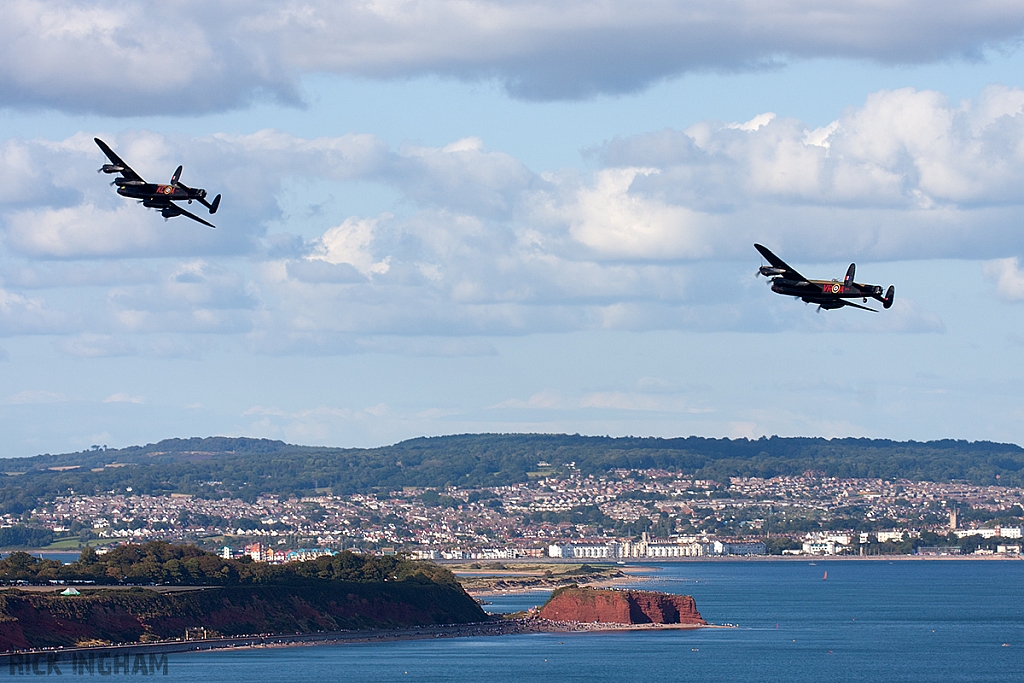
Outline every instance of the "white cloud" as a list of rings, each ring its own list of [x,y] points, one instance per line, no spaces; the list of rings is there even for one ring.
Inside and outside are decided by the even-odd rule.
[[[989,261],[983,264],[983,273],[989,279],[995,281],[997,291],[1002,298],[1009,301],[1019,301],[1024,300],[1024,273],[1019,266],[1019,261],[1017,256]]]
[[[721,226],[694,245],[697,252],[721,255],[734,248],[748,249],[750,241],[773,240],[823,255],[834,252],[841,241],[851,253],[887,259],[974,255],[1005,251],[1021,241],[1010,229],[1024,203],[1024,90],[991,85],[976,99],[953,105],[940,93],[907,89],[872,93],[862,107],[849,109],[831,125],[813,130],[796,120],[775,118],[756,127],[706,121],[679,132],[662,132],[612,141],[603,148],[602,158],[607,166],[622,169],[647,167],[660,172],[636,175],[629,189],[630,197],[694,211],[699,225],[715,217]]]
[[[503,401],[489,407],[489,409],[522,408],[555,409],[564,409],[569,406],[563,396],[557,391],[548,389],[534,394],[525,400],[514,398]]]
[[[568,398],[558,391],[547,389],[531,396],[526,400],[514,398],[506,400],[489,407],[490,410],[501,409],[533,409],[559,411],[589,409],[599,409],[646,412],[664,412],[697,414],[709,412],[709,409],[697,406],[686,396],[675,391],[667,392],[657,390],[653,392],[611,390],[590,392]]]
[[[388,271],[390,257],[386,257],[382,260],[375,262],[370,250],[374,232],[379,219],[363,219],[349,218],[340,225],[329,229],[319,238],[314,241],[312,251],[306,258],[310,260],[322,261],[334,265],[347,264],[352,266],[365,276],[376,274],[383,274]],[[387,220],[391,216],[385,215],[380,218]]]
[[[27,255],[38,257],[65,258],[73,257],[146,255],[163,246],[161,230],[167,230],[159,225],[152,214],[140,211],[137,206],[125,204],[111,211],[87,204],[82,206],[52,209],[15,211],[7,216],[6,239],[8,246]]]
[[[62,333],[76,335],[55,343],[66,354],[97,357],[136,354],[192,357],[216,346],[211,335],[230,335],[265,353],[355,353],[375,351],[432,355],[494,353],[481,336],[602,329],[765,330],[791,327],[797,315],[781,301],[766,308],[746,275],[757,258],[750,244],[764,242],[793,263],[941,258],[1000,259],[1024,252],[1024,101],[1024,90],[991,85],[973,100],[952,104],[939,93],[909,89],[877,92],[824,127],[812,128],[797,120],[761,115],[745,123],[716,122],[611,140],[593,154],[595,170],[534,173],[517,160],[470,137],[446,145],[392,148],[372,135],[306,139],[267,130],[246,136],[168,137],[142,131],[110,138],[155,169],[170,170],[180,159],[197,178],[215,178],[226,193],[217,231],[180,219],[168,222],[117,196],[93,172],[102,159],[88,135],[13,145],[29,162],[40,158],[38,183],[50,189],[34,202],[0,200],[0,226],[6,250],[0,289],[0,334]],[[297,235],[281,217],[280,196],[307,177],[323,186],[370,183],[385,185],[401,197],[402,211],[371,216],[311,216]],[[897,280],[897,306],[869,321],[832,313],[801,322],[808,330],[882,332],[942,331],[943,320],[904,298]],[[989,265],[986,271],[1005,295],[1013,290],[1016,267]],[[71,189],[82,195],[66,204]]]
[[[102,403],[124,403],[141,404],[145,403],[145,396],[134,396],[123,392],[113,394],[103,399]]]
[[[0,334],[30,334],[62,331],[69,324],[71,316],[50,309],[44,299],[36,297],[27,297],[0,287]]]
[[[868,0],[784,0],[767,4],[753,0],[657,0],[645,2],[575,0],[553,3],[540,0],[423,0],[419,2],[306,0],[300,2],[180,0],[169,13],[156,13],[142,0],[128,0],[112,5],[76,0],[13,0],[5,5],[5,22],[0,27],[0,87],[7,105],[44,106],[121,115],[207,111],[243,106],[257,96],[297,101],[296,84],[303,73],[332,73],[374,78],[392,78],[432,74],[469,80],[498,79],[513,95],[533,99],[561,99],[638,90],[656,81],[693,71],[761,68],[788,59],[832,57],[874,60],[887,63],[921,63],[950,58],[976,58],[984,49],[1012,42],[1024,31],[1024,8],[1009,0],[978,2],[901,0],[879,3]]]
[[[709,255],[708,242],[703,234],[712,228],[715,222],[711,216],[702,216],[686,207],[664,203],[656,198],[629,193],[630,187],[636,177],[657,174],[658,169],[628,167],[598,171],[593,186],[581,188],[574,203],[562,208],[562,216],[569,224],[569,232],[574,239],[605,257],[616,259],[663,259],[694,258]]]
[[[2,402],[8,405],[33,404],[42,404],[66,402],[70,399],[63,393],[40,390],[24,390],[7,398]]]
[[[390,416],[391,410],[386,404],[382,403],[361,409],[341,408],[323,405],[296,410],[286,410],[272,407],[254,406],[243,412],[242,416],[260,418],[247,424],[245,433],[261,436],[267,438],[283,438],[294,443],[322,443],[336,437],[338,428],[360,422],[374,422]]]
[[[60,351],[68,355],[87,358],[112,357],[118,357],[134,355],[137,351],[133,344],[122,338],[106,335],[86,333],[74,336],[60,341],[57,346]]]
[[[744,131],[756,131],[770,123],[776,118],[776,114],[772,112],[767,112],[758,115],[744,123],[736,123],[728,124],[727,128]]]
[[[708,410],[693,407],[686,397],[678,395],[647,394],[638,392],[610,391],[588,393],[580,399],[580,407],[635,411],[702,413]]]

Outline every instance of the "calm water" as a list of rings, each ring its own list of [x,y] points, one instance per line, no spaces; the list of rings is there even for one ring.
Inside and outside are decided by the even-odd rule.
[[[692,681],[706,683],[747,681],[814,682],[858,681],[941,682],[1024,681],[1024,561],[900,561],[894,562],[820,561],[814,566],[804,562],[694,563],[667,565],[642,587],[693,596],[704,617],[714,623],[736,622],[740,628],[650,633],[544,634],[504,637],[452,639],[171,655],[166,681],[343,681],[347,682],[420,681],[443,683],[515,681],[662,682]],[[495,599],[490,610],[513,610],[536,603],[544,597]]]

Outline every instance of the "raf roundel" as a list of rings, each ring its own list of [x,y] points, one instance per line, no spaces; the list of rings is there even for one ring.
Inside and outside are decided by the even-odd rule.
[[[837,294],[840,290],[840,286],[837,284],[833,284],[831,288],[832,292],[832,293]]]

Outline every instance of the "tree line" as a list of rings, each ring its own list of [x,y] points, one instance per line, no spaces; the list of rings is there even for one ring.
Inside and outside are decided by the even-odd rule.
[[[92,583],[103,585],[255,585],[259,584],[294,585],[323,581],[341,581],[361,583],[381,583],[391,581],[458,585],[454,575],[446,569],[430,563],[412,561],[400,556],[381,556],[361,555],[346,551],[312,560],[275,565],[253,561],[249,558],[227,559],[192,546],[155,541],[144,544],[126,544],[101,555],[90,548],[83,550],[78,560],[69,564],[40,558],[24,552],[15,552],[0,560],[0,583],[13,584],[20,582],[43,584],[51,582]]]
[[[369,449],[350,449],[298,446],[270,440],[220,437],[165,440],[155,444],[119,449],[94,448],[79,453],[0,459],[0,512],[18,514],[58,495],[116,493],[163,495],[177,492],[202,497],[254,500],[261,495],[307,496],[322,491],[337,494],[385,492],[411,486],[439,489],[448,486],[475,488],[513,484],[529,480],[541,461],[550,463],[552,472],[602,475],[614,469],[637,470],[656,468],[724,483],[732,476],[770,477],[811,472],[821,476],[969,482],[978,485],[1024,486],[1024,449],[1014,444],[958,441],[905,442],[863,439],[781,438],[748,439],[597,437],[573,435],[473,434],[412,439],[391,446]]]

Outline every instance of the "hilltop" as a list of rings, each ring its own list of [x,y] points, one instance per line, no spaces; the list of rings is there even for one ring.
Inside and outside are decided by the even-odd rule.
[[[76,453],[0,459],[0,513],[20,513],[58,495],[113,492],[164,495],[175,493],[212,498],[232,497],[251,501],[264,494],[294,496],[383,492],[409,487],[477,487],[505,485],[529,480],[532,475],[574,471],[597,474],[614,469],[663,469],[722,482],[733,476],[793,476],[812,471],[824,476],[943,481],[959,480],[980,485],[1024,486],[1024,449],[1014,444],[944,440],[925,442],[867,439],[779,438],[746,439],[607,437],[531,434],[470,434],[412,439],[381,448],[362,449],[300,446],[274,440],[218,437],[174,439],[120,449],[95,448]]]

